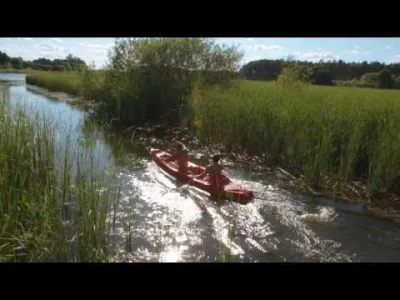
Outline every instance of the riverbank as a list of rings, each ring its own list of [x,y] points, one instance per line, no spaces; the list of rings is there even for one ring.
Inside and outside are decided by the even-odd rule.
[[[201,90],[195,89],[192,96],[190,121],[191,135],[188,140],[196,138],[197,143],[204,145],[217,145],[218,149],[229,153],[243,161],[253,161],[269,166],[279,166],[298,178],[293,184],[298,191],[316,190],[329,193],[337,197],[359,202],[368,207],[374,203],[372,210],[379,208],[379,215],[385,215],[391,209],[397,210],[399,183],[398,175],[400,162],[399,147],[400,116],[397,111],[399,91],[373,90],[351,88],[310,86],[296,89],[282,88],[272,82],[235,81],[230,88],[209,87]],[[79,73],[42,72],[35,75],[27,75],[27,82],[39,85],[54,91],[73,91],[72,94],[83,94],[84,89],[79,86]],[[159,131],[158,136],[171,136],[172,131],[155,126],[152,130]],[[397,213],[392,212],[393,218],[398,218]],[[127,130],[123,125],[119,130]]]
[[[71,72],[49,71],[27,71],[26,82],[27,84],[34,85],[45,88],[50,91],[55,92],[64,92],[74,96],[83,96],[84,92],[84,72]],[[104,71],[91,71],[91,75],[93,75],[96,79],[101,81],[104,77]]]
[[[28,74],[32,72],[34,72],[34,70],[26,69],[0,69],[0,73],[15,73],[24,74]]]
[[[81,95],[81,82],[80,77],[78,72],[54,72],[40,71],[37,71],[27,74],[26,79],[26,83],[32,85],[36,85],[48,89],[49,91],[60,92],[64,92],[74,96],[78,96]]]
[[[2,142],[0,146],[0,167],[2,171],[0,177],[0,225],[2,229],[0,253],[0,262],[36,262],[40,261],[89,262],[105,262],[113,255],[113,249],[109,241],[110,230],[109,219],[112,205],[118,198],[118,186],[113,185],[113,169],[97,169],[94,157],[88,158],[91,146],[80,147],[78,142],[71,139],[70,133],[56,131],[59,125],[47,119],[45,115],[33,116],[26,107],[18,105],[15,109],[5,104],[4,99],[0,99],[0,127],[2,134]]]

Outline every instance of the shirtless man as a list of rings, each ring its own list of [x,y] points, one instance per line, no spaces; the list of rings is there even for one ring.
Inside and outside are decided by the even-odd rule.
[[[175,152],[172,156],[171,156],[163,160],[166,162],[172,162],[176,161],[178,165],[178,171],[184,174],[188,174],[189,151],[183,143],[178,141],[175,141],[175,146],[174,144]]]

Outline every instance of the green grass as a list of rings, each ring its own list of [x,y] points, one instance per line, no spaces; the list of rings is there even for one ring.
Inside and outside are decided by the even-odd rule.
[[[80,96],[83,94],[82,78],[81,73],[77,72],[68,72],[46,71],[35,71],[37,70],[27,72],[26,81],[28,84],[42,87],[54,92],[63,92],[67,93],[71,95]],[[102,79],[104,76],[104,71],[94,71],[93,73],[96,79]]]
[[[370,189],[390,187],[400,172],[400,95],[400,91],[335,87],[326,87],[312,86],[295,89],[280,87],[274,83],[238,81],[228,90],[217,88],[210,88],[206,90],[195,90],[193,94],[195,120],[200,134],[211,137],[213,141],[240,146],[247,150],[260,154],[266,154],[276,161],[289,167],[298,174],[304,174],[306,179],[317,186],[323,175],[333,176],[343,181],[358,179],[364,181]]]
[[[35,71],[28,74],[26,78],[26,82],[31,85],[36,85],[47,89],[51,91],[60,92],[64,92],[73,95],[80,95],[81,91],[80,77],[78,72],[59,72],[39,71]]]
[[[324,174],[342,181],[361,180],[371,189],[391,187],[400,174],[400,151],[397,150],[400,145],[400,100],[400,92],[395,90],[383,90],[367,88],[310,86],[302,88],[281,88],[273,82],[237,81],[228,90],[216,87],[193,91],[193,118],[199,126],[198,133],[202,136],[209,137],[215,142],[239,146],[248,151],[258,154],[265,154],[273,161],[289,168],[298,175],[304,175],[308,182],[317,186]],[[105,73],[96,72],[95,80],[87,81],[88,86],[80,87],[79,73],[69,72],[35,72],[27,76],[28,83],[34,84],[56,91],[62,91],[76,95],[85,90],[97,89],[102,86],[102,82],[97,80]],[[131,107],[123,111],[129,115]]]
[[[0,67],[0,73],[23,73],[28,74],[32,72],[36,72],[34,70],[28,69],[1,69]]]
[[[54,129],[57,124],[50,123],[44,116],[31,116],[23,106],[11,111],[0,98],[0,170],[0,262],[13,261],[35,262],[42,261],[106,261],[112,252],[109,242],[109,227],[107,218],[118,194],[117,189],[112,186],[112,176],[105,175],[104,170],[98,171],[94,157],[88,155],[89,148],[76,147],[68,134],[60,138]]]

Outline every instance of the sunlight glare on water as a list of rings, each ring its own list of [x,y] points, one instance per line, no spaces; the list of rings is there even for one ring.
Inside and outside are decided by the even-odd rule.
[[[183,260],[182,257],[182,252],[188,249],[188,247],[186,246],[181,246],[177,247],[171,247],[167,248],[164,252],[161,253],[160,258],[160,262],[179,262]]]

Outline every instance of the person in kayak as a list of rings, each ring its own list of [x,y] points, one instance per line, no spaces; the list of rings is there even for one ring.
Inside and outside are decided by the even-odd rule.
[[[214,184],[217,188],[217,189],[221,188],[225,185],[229,184],[229,180],[223,173],[222,175],[223,166],[219,164],[220,159],[224,156],[220,154],[217,154],[212,156],[212,164],[208,165],[202,173],[193,177],[198,179],[202,179],[207,176],[208,176],[207,181],[209,181],[213,186]]]
[[[174,141],[174,147],[175,153],[169,157],[163,160],[166,162],[172,162],[176,161],[178,165],[178,171],[184,174],[188,174],[189,151],[188,148],[181,142],[179,141]]]

